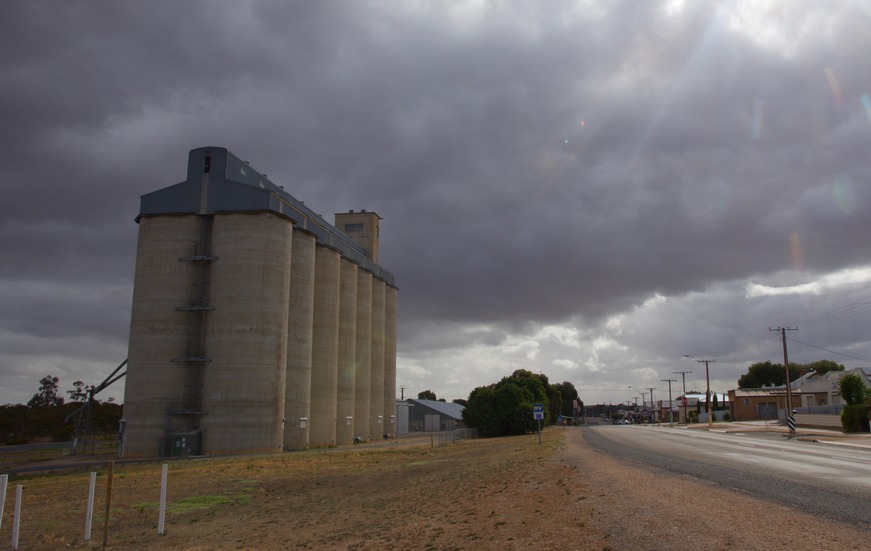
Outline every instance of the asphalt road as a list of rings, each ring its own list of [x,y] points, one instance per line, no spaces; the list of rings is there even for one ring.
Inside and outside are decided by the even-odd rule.
[[[612,426],[585,427],[583,436],[589,445],[620,460],[646,465],[652,468],[690,476],[792,507],[798,510],[867,528],[871,527],[871,450],[852,448],[786,438],[781,433],[722,433],[713,431],[652,426]]]

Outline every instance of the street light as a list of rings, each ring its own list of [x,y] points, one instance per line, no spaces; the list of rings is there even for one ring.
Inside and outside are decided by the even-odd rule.
[[[707,404],[708,422],[708,428],[710,429],[712,426],[712,420],[711,397],[710,390],[709,367],[709,363],[713,363],[717,360],[712,359],[708,360],[704,360],[698,359],[693,356],[689,354],[683,354],[683,357],[692,359],[700,363],[704,363],[706,367],[706,380],[707,384],[706,397]]]

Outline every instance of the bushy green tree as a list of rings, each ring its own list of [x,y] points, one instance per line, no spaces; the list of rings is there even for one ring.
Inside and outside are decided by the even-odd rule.
[[[541,375],[537,375],[525,370],[517,370],[510,377],[506,377],[497,383],[484,387],[479,387],[473,390],[463,411],[463,421],[467,426],[477,428],[481,436],[486,437],[522,434],[536,430],[537,424],[533,417],[533,403],[543,403],[546,414],[545,424],[548,420],[548,394]]]
[[[820,361],[813,362],[809,364],[805,364],[804,367],[808,369],[811,369],[820,374],[824,374],[831,371],[843,371],[845,368],[845,366],[830,360],[818,360]]]
[[[862,377],[854,373],[842,376],[839,382],[839,388],[842,399],[848,404],[841,412],[841,419],[842,427],[845,432],[863,432],[868,430],[869,399],[871,401],[871,390],[866,386]]]
[[[748,372],[741,376],[738,381],[739,388],[760,388],[770,386],[781,386],[786,384],[786,374],[783,364],[778,364],[767,361],[753,364],[748,368]],[[844,366],[830,360],[821,360],[807,364],[799,364],[791,362],[789,367],[790,381],[793,381],[812,370],[822,374],[832,371],[844,370]]]
[[[418,399],[425,400],[429,400],[436,401],[437,399],[436,395],[433,391],[429,390],[426,390],[419,393],[418,394]]]
[[[578,398],[578,393],[574,386],[571,382],[565,381],[554,386],[560,392],[561,402],[560,414],[566,416],[574,416],[573,401]],[[583,411],[582,401],[578,400],[580,411]]]
[[[462,414],[464,424],[470,427],[477,428],[480,436],[484,437],[495,436],[501,434],[500,416],[497,411],[495,385],[487,385],[489,386],[475,388],[470,394]]]
[[[839,388],[842,399],[849,405],[854,405],[863,404],[869,399],[869,390],[860,376],[855,373],[850,373],[840,378],[839,383]]]

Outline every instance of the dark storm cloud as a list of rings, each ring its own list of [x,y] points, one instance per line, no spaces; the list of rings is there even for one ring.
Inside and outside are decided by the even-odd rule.
[[[860,99],[871,92],[867,52],[868,14],[849,2],[828,9],[809,3],[765,15],[767,27],[739,26],[719,4],[690,2],[673,15],[660,3],[429,3],[375,2],[201,2],[134,4],[13,2],[0,22],[0,117],[0,172],[5,196],[0,206],[0,274],[4,287],[3,342],[39,335],[99,335],[116,344],[126,341],[139,195],[182,181],[188,149],[208,145],[226,146],[324,216],[353,207],[375,210],[383,217],[382,259],[401,287],[400,343],[414,343],[430,353],[463,343],[493,345],[505,336],[498,330],[572,321],[587,325],[637,307],[655,293],[670,297],[799,267],[815,274],[867,263],[871,119]]]

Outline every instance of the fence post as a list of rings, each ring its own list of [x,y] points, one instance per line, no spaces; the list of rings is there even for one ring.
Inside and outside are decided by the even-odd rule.
[[[92,529],[93,511],[95,492],[96,472],[91,472],[90,474],[88,498],[86,515],[85,536],[85,541],[89,541],[91,537]]]
[[[164,535],[166,500],[167,483],[168,467],[168,463],[163,463],[162,466],[161,480],[160,499],[159,511],[158,532],[159,535]]]
[[[12,533],[12,547],[13,551],[18,551],[20,518],[21,513],[23,485],[17,485],[16,492]]]
[[[8,474],[0,475],[0,527],[2,527],[2,521],[5,504],[6,495],[8,480]]]
[[[102,546],[103,549],[107,549],[108,543],[109,523],[113,483],[114,465],[114,461],[110,461],[108,468],[107,490],[105,510],[104,530]]]

